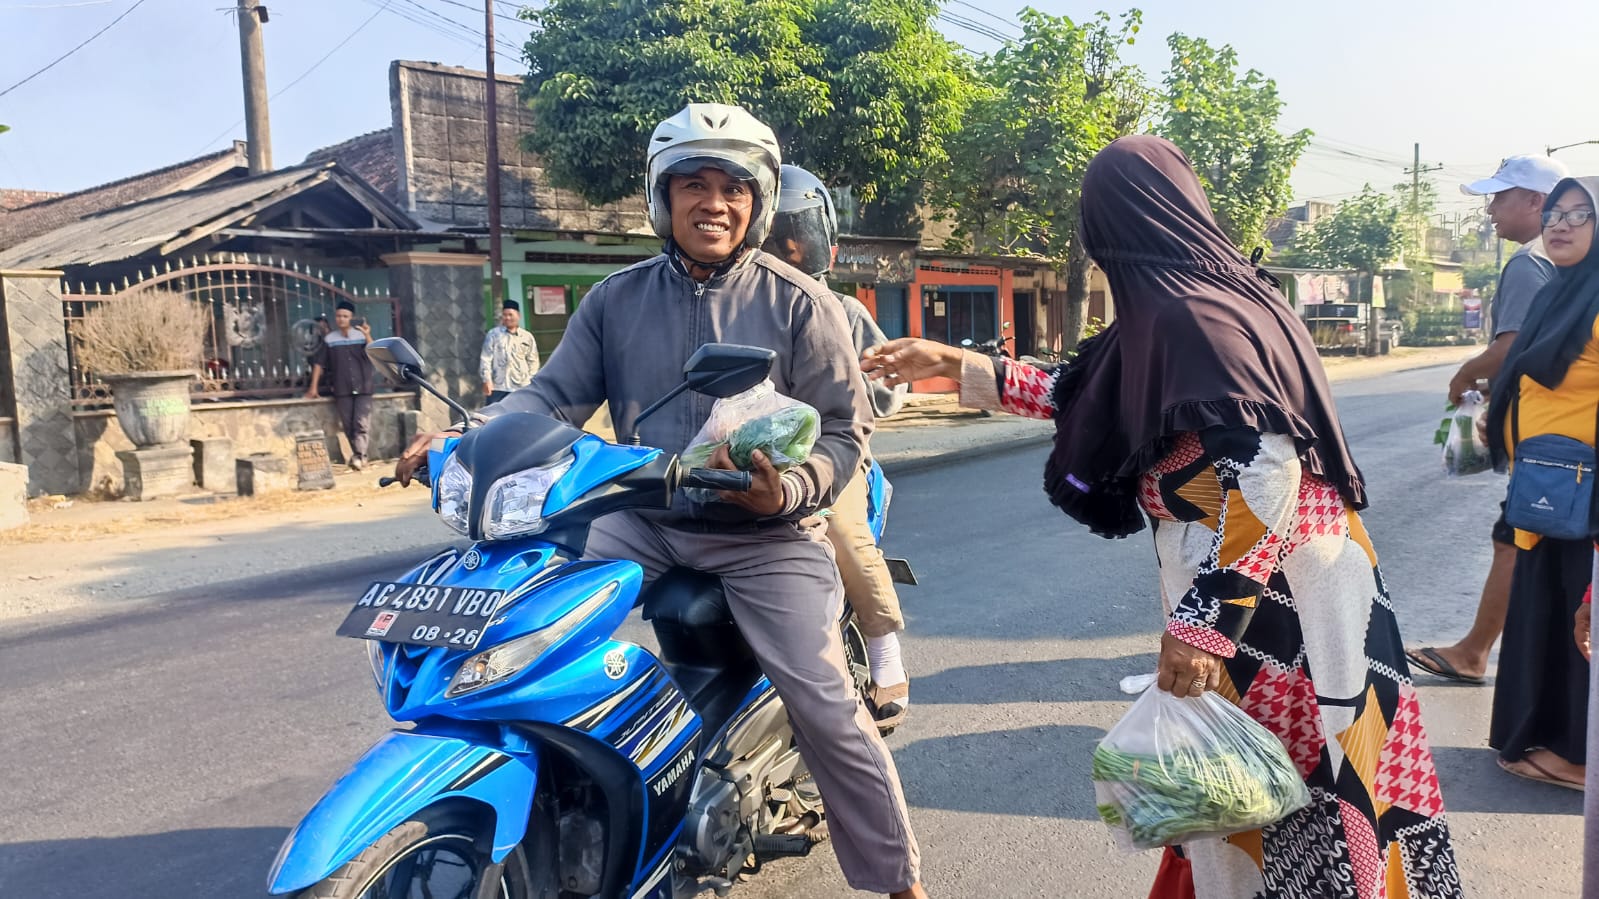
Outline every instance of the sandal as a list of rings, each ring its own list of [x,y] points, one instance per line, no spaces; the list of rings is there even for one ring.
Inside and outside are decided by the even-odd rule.
[[[908,681],[888,687],[881,687],[875,684],[870,687],[865,698],[868,708],[874,719],[881,734],[886,736],[894,731],[905,719],[908,709]]]
[[[1504,771],[1509,774],[1536,782],[1557,786],[1580,792],[1585,792],[1585,784],[1568,780],[1558,777],[1535,762],[1529,756],[1525,756],[1516,762],[1508,762],[1501,758],[1497,759],[1498,766]],[[1512,765],[1523,763],[1532,768],[1536,774],[1514,769]]]
[[[1406,650],[1405,655],[1415,666],[1428,673],[1442,678],[1475,685],[1481,685],[1486,683],[1485,677],[1462,674],[1433,647],[1425,647],[1418,650]]]

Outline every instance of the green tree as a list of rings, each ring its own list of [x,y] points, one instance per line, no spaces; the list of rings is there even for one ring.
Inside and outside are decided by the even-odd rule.
[[[1365,274],[1375,273],[1399,257],[1403,245],[1405,228],[1401,213],[1392,196],[1375,191],[1367,184],[1359,195],[1340,202],[1332,214],[1319,219],[1310,227],[1300,231],[1280,259],[1284,264],[1333,269],[1349,268]]]
[[[949,163],[933,183],[933,205],[951,211],[958,237],[982,253],[1039,255],[1066,278],[1063,315],[1065,345],[1074,346],[1082,331],[1088,293],[1089,258],[1077,237],[1081,181],[1090,158],[1114,138],[1138,131],[1147,122],[1150,94],[1139,69],[1121,59],[1120,50],[1133,42],[1141,26],[1141,13],[1135,8],[1115,19],[1104,12],[1083,24],[1028,8],[1021,13],[1023,37],[979,62],[979,87],[967,111],[964,128],[949,140]]]
[[[1290,199],[1290,174],[1312,133],[1306,129],[1286,135],[1276,128],[1283,106],[1274,81],[1254,68],[1239,76],[1236,52],[1230,46],[1214,47],[1204,40],[1175,33],[1167,39],[1172,59],[1164,81],[1164,111],[1156,131],[1183,149],[1195,167],[1219,224],[1231,240],[1246,252],[1263,243],[1264,228],[1269,217],[1282,212]]]
[[[1466,288],[1478,291],[1484,298],[1491,298],[1496,288],[1500,271],[1498,266],[1491,262],[1465,265],[1463,273],[1463,281]]]
[[[931,24],[939,6],[930,0],[555,0],[522,14],[536,27],[524,50],[529,67],[524,93],[536,125],[523,144],[543,158],[552,181],[598,204],[637,194],[643,188],[645,145],[656,123],[691,101],[741,104],[775,128],[788,161],[808,167],[835,186],[850,186],[863,201],[908,184],[944,158],[943,138],[957,127],[970,87],[969,67]]]

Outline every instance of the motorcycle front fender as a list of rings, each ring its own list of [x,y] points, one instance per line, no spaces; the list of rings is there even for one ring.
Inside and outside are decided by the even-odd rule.
[[[537,755],[515,755],[468,740],[413,731],[393,731],[380,740],[332,786],[286,838],[269,876],[268,892],[273,895],[290,893],[320,882],[396,826],[426,808],[447,799],[464,799],[484,806],[493,813],[492,859],[499,863],[524,838],[537,784]]]

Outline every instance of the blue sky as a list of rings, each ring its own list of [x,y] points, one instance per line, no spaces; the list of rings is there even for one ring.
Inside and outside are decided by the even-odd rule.
[[[1404,179],[1414,142],[1421,142],[1423,162],[1447,166],[1437,175],[1444,200],[1466,209],[1453,185],[1488,174],[1502,156],[1599,137],[1591,98],[1590,44],[1599,27],[1599,10],[1576,0],[1544,0],[1523,16],[1515,3],[1455,0],[1446,6],[1414,0],[1262,3],[1237,0],[1144,0],[1145,29],[1129,55],[1156,79],[1166,65],[1165,35],[1178,31],[1235,46],[1243,63],[1276,79],[1286,104],[1284,127],[1311,127],[1318,136],[1293,177],[1297,194],[1338,200],[1369,182],[1382,189]],[[232,0],[146,0],[124,20],[56,67],[0,97],[0,121],[14,129],[0,138],[0,186],[72,191],[198,155],[243,135],[237,30],[225,10]],[[381,0],[267,0],[272,18],[265,31],[272,118],[274,161],[280,166],[299,162],[309,151],[388,124],[387,64],[398,57],[482,68],[481,27],[480,0]],[[0,92],[47,64],[131,7],[135,0],[0,0]],[[997,46],[994,34],[1015,34],[1016,3],[951,0],[941,27],[951,38],[980,51]],[[516,52],[529,26],[500,18],[501,71],[518,72]],[[1599,172],[1599,145],[1559,154],[1578,173]],[[1040,0],[1032,5],[1051,13],[1088,18],[1101,4]],[[507,16],[520,4],[502,1]]]

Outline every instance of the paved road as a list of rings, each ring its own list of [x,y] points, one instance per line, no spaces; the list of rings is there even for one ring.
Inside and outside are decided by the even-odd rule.
[[[387,559],[312,572],[296,583],[244,582],[175,595],[124,614],[0,636],[0,757],[5,759],[0,802],[0,896],[141,899],[147,897],[257,897],[278,843],[302,811],[388,724],[377,705],[362,651],[330,635],[355,587],[400,565]],[[1094,817],[1085,763],[1093,745],[1125,707],[1114,686],[1122,676],[1150,669],[1159,622],[1152,551],[1143,537],[1108,543],[1081,532],[1048,506],[1038,488],[1043,452],[1037,448],[900,478],[891,523],[891,548],[914,559],[925,586],[905,592],[915,693],[911,721],[893,740],[921,838],[929,884],[943,897],[1143,896],[1154,865],[1151,855],[1119,855]],[[1487,526],[1501,483],[1488,476],[1452,482],[1440,477],[1430,441],[1445,372],[1436,369],[1343,383],[1337,390],[1345,422],[1371,485],[1375,506],[1368,517],[1409,641],[1452,637],[1472,611],[1487,559]],[[1490,691],[1426,683],[1422,694],[1470,893],[1490,897],[1576,896],[1581,798],[1576,794],[1512,780],[1497,771],[1484,741]],[[809,859],[780,863],[734,893],[747,899],[819,899],[849,895],[826,848]]]

